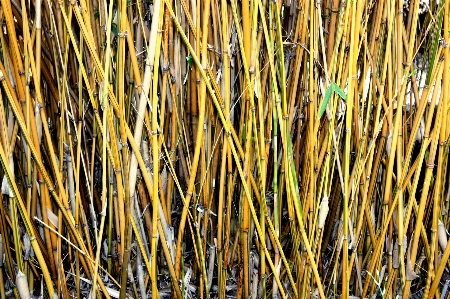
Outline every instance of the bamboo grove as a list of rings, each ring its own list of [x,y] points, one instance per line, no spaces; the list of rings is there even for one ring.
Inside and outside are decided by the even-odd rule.
[[[265,298],[447,298],[450,281],[450,247],[447,243],[450,194],[448,164],[450,125],[449,107],[450,67],[450,1],[328,0],[240,0],[69,0],[0,0],[0,148],[2,201],[0,207],[0,298]]]

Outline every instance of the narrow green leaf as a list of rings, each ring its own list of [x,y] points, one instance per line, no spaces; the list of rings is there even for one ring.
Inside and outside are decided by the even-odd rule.
[[[325,92],[324,98],[321,104],[318,114],[318,118],[321,118],[324,113],[330,98],[331,98],[332,93],[333,89],[333,85],[332,84],[328,86]]]
[[[111,32],[116,36],[118,36],[118,31],[117,24],[113,23],[112,22],[111,28]]]
[[[345,93],[336,83],[332,82],[331,85],[333,89],[342,99],[346,101],[347,99],[347,95]]]
[[[416,67],[408,76],[408,78],[412,76],[417,73],[418,69]]]
[[[191,56],[187,56],[186,59],[189,66],[189,69],[192,69],[193,61],[192,57]]]

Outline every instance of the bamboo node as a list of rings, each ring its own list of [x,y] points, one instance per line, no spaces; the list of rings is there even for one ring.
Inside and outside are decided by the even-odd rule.
[[[115,173],[119,173],[123,171],[119,168],[118,169],[114,169],[114,171]]]
[[[398,9],[398,14],[401,14],[399,15],[403,14],[403,10],[401,8],[399,11]]]
[[[434,166],[434,162],[433,164],[428,164],[425,166],[429,169],[433,169],[435,165]]]
[[[120,38],[124,38],[128,36],[128,31],[126,30],[124,32],[120,32],[116,35]]]

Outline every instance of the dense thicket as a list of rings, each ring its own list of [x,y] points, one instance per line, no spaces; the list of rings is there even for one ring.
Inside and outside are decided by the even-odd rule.
[[[448,165],[450,61],[450,1],[413,1],[268,0],[132,0],[98,1],[2,0],[0,7],[0,155],[3,199],[0,208],[0,298],[83,298],[309,298],[446,298],[450,282],[447,236],[450,191]]]

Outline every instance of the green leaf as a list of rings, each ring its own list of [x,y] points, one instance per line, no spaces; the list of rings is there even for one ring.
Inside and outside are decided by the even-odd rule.
[[[417,73],[418,69],[416,67],[408,76],[408,78],[412,76]]]
[[[319,119],[321,118],[324,113],[330,98],[331,98],[332,93],[333,89],[333,85],[332,84],[328,86],[325,92],[324,98],[321,104],[318,114]]]
[[[189,69],[192,69],[193,62],[193,58],[191,56],[187,56],[186,59],[189,66]]]
[[[331,85],[333,89],[342,99],[346,101],[347,100],[347,96],[344,92],[336,83],[332,82]]]
[[[322,117],[326,109],[328,103],[331,97],[333,91],[335,92],[345,101],[347,100],[347,96],[345,93],[336,83],[332,82],[327,88],[325,92],[324,98],[319,109],[318,115],[319,119]]]
[[[111,32],[116,36],[118,36],[118,31],[117,24],[113,23],[112,22],[111,28]]]

